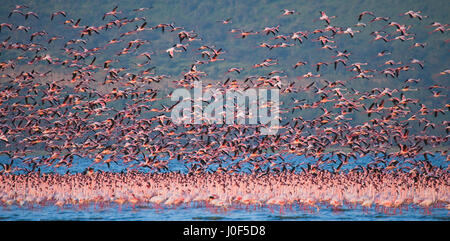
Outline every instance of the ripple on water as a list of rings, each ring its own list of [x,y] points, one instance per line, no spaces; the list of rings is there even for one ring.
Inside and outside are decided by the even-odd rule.
[[[305,214],[301,215],[290,216],[276,215],[272,215],[268,217],[272,217],[270,218],[277,220],[302,220],[309,219],[313,218],[309,215]]]
[[[305,221],[332,220],[340,221],[349,220],[364,220],[383,221],[406,220],[411,221],[415,220],[420,221],[450,221],[449,210],[434,208],[431,215],[427,215],[420,210],[409,209],[408,211],[403,210],[403,214],[386,214],[372,211],[369,213],[364,213],[360,210],[343,208],[338,212],[334,211],[330,208],[321,208],[319,212],[312,213],[304,212],[301,210],[286,211],[281,213],[263,209],[254,210],[236,209],[230,210],[224,213],[214,213],[205,208],[186,208],[174,209],[156,210],[146,205],[142,205],[135,208],[135,209],[124,207],[120,211],[116,208],[95,209],[87,209],[67,208],[61,209],[50,206],[44,206],[39,208],[31,209],[16,206],[0,209],[0,220],[102,220],[187,220],[210,221],[233,220],[261,220],[288,221],[292,220]]]
[[[432,218],[435,220],[444,221],[450,221],[450,217],[448,216],[445,217],[437,216]]]
[[[225,219],[225,217],[219,216],[200,216],[198,217],[192,217],[193,220],[209,220],[207,221],[221,220]]]

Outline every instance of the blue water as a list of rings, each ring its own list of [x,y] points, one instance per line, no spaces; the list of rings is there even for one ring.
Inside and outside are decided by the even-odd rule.
[[[276,220],[296,220],[300,221],[311,220],[334,220],[363,221],[361,220],[392,221],[409,220],[446,221],[450,221],[449,211],[441,208],[435,208],[431,210],[431,214],[425,214],[423,209],[417,208],[410,206],[408,212],[403,209],[402,214],[386,214],[372,209],[368,213],[364,213],[360,208],[354,209],[345,207],[338,211],[334,211],[330,208],[323,208],[318,212],[305,211],[297,206],[280,214],[279,209],[272,212],[266,208],[257,208],[255,211],[251,206],[247,211],[246,208],[215,212],[205,207],[186,207],[182,206],[175,208],[155,209],[150,205],[145,205],[133,207],[125,205],[120,208],[116,205],[111,205],[110,207],[102,208],[92,206],[84,208],[72,207],[61,209],[55,206],[33,207],[19,207],[14,205],[0,208],[0,220],[110,220],[169,221],[193,221],[197,220],[208,221],[221,220],[225,221],[232,220],[236,221],[243,220],[247,221]]]
[[[424,209],[409,204],[407,211],[404,207],[401,214],[397,210],[395,214],[387,214],[377,211],[373,208],[366,213],[360,207],[352,208],[344,205],[342,209],[335,211],[325,205],[321,205],[319,211],[312,212],[301,208],[297,205],[290,209],[280,212],[278,207],[274,210],[270,210],[266,207],[260,208],[248,207],[235,208],[225,211],[218,211],[212,210],[206,207],[187,207],[183,205],[175,208],[167,207],[163,209],[156,209],[150,204],[142,204],[135,207],[128,205],[120,207],[116,204],[112,204],[106,207],[100,207],[92,205],[83,208],[67,206],[62,209],[56,206],[20,206],[16,205],[0,207],[0,220],[155,220],[168,221],[175,220],[179,221],[196,220],[269,220],[351,220],[355,221],[368,220],[386,221],[403,220],[426,220],[430,221],[435,220],[450,220],[449,211],[443,208],[431,208],[431,214],[425,214]],[[79,158],[75,158],[72,167],[69,169],[63,167],[55,169],[53,168],[42,168],[41,172],[51,172],[64,173],[68,170],[72,173],[77,172],[81,172],[89,166],[91,162]],[[95,170],[100,170],[118,172],[125,170],[128,165],[120,164],[113,164],[108,169],[105,164],[101,164],[92,166]],[[437,156],[430,160],[434,165],[445,167],[448,166],[443,156]],[[170,169],[176,171],[185,171],[185,167],[180,163],[172,162]],[[348,168],[360,164],[366,164],[369,158],[365,157],[354,161]],[[286,161],[297,162],[299,157],[291,159],[286,156]],[[0,163],[6,163],[10,162],[4,157],[0,157]],[[305,159],[300,161],[309,161]]]

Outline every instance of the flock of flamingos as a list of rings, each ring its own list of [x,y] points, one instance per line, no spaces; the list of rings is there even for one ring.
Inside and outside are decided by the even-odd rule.
[[[261,125],[232,124],[174,124],[170,118],[171,104],[166,104],[171,96],[157,86],[168,81],[174,88],[192,88],[195,81],[206,77],[202,67],[226,60],[227,50],[207,43],[199,33],[171,23],[150,24],[145,17],[128,17],[149,12],[150,8],[139,8],[127,13],[116,7],[103,15],[100,25],[88,26],[66,11],[58,11],[48,16],[33,12],[28,6],[18,5],[9,12],[8,21],[0,24],[0,155],[4,158],[0,178],[0,203],[5,207],[13,205],[26,206],[54,205],[64,208],[72,207],[151,204],[156,208],[207,206],[213,211],[224,211],[236,208],[264,208],[282,213],[297,208],[319,213],[323,207],[338,210],[347,207],[390,213],[399,213],[410,208],[418,208],[429,214],[433,208],[450,208],[448,164],[450,156],[447,152],[450,123],[445,117],[450,107],[447,94],[449,68],[433,74],[433,84],[424,86],[421,78],[404,78],[422,72],[428,66],[425,61],[410,57],[411,53],[428,50],[429,44],[416,41],[412,26],[401,21],[429,21],[427,35],[447,36],[448,24],[435,22],[418,11],[409,11],[397,16],[399,22],[367,10],[355,17],[355,25],[350,27],[333,26],[334,17],[321,11],[314,22],[324,26],[317,29],[299,29],[295,32],[283,33],[283,25],[272,26],[256,31],[241,29],[224,29],[237,22],[230,18],[213,23],[239,38],[243,45],[250,43],[272,55],[276,48],[301,48],[309,40],[331,56],[317,63],[309,63],[300,56],[295,66],[282,67],[277,58],[270,57],[248,66],[238,66],[228,69],[223,80],[213,81],[206,86],[223,90],[253,88],[279,88],[281,94],[291,96],[280,110],[281,124],[277,135],[260,135]],[[373,43],[409,45],[411,50],[401,60],[391,59],[389,50],[384,50],[368,58],[384,61],[382,65],[352,60],[353,50],[340,48],[340,43],[366,33]],[[157,73],[158,67],[152,67],[155,55],[164,55],[170,62],[188,52],[198,54],[179,78]],[[399,83],[399,88],[392,89],[384,87],[358,91],[350,85],[350,81],[374,82],[381,77]],[[63,25],[66,33],[58,35],[28,25],[48,17],[54,25]],[[322,80],[321,71],[333,69],[346,71],[348,80]],[[161,49],[142,37],[147,35],[161,36],[170,35],[174,41]],[[83,173],[69,173],[75,158],[93,162]],[[114,165],[120,163],[127,164],[127,172],[95,171],[96,165]],[[428,106],[410,95],[411,90],[428,94]],[[187,172],[169,171],[171,160],[181,161]],[[283,9],[279,18],[295,18],[302,15],[295,10]],[[42,172],[43,168],[67,168],[67,174]],[[288,78],[283,68],[291,68],[300,73],[296,78]],[[89,40],[103,35],[105,42],[94,47]],[[268,37],[265,43],[251,43],[254,35]],[[243,76],[247,68],[260,71],[261,75]],[[370,156],[367,164],[356,165],[357,159]],[[301,116],[306,111],[317,114],[310,120]],[[371,25],[380,29],[369,34],[363,30]],[[433,164],[433,158],[443,158],[444,166]],[[365,117],[360,123],[353,119],[355,113]],[[300,99],[294,94],[305,93],[312,98]],[[446,46],[449,39],[438,43]],[[125,25],[136,27],[126,31]],[[115,52],[106,56],[102,51]]]

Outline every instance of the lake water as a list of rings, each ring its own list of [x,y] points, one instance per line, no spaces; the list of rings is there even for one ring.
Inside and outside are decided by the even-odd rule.
[[[151,204],[143,204],[133,207],[129,205],[125,205],[121,207],[114,203],[106,207],[100,207],[92,205],[82,208],[69,206],[62,209],[56,206],[20,206],[16,205],[0,207],[0,220],[149,220],[168,221],[175,220],[179,221],[196,220],[222,220],[226,221],[239,220],[259,221],[280,220],[351,220],[355,221],[366,220],[375,220],[379,221],[383,220],[418,220],[422,221],[427,220],[450,220],[449,211],[442,207],[437,207],[430,209],[431,214],[426,214],[422,208],[412,205],[402,209],[402,214],[397,209],[395,214],[391,213],[387,214],[376,210],[373,206],[368,212],[364,212],[360,207],[354,208],[344,205],[341,210],[336,211],[326,205],[320,205],[320,210],[313,212],[304,209],[298,205],[293,205],[292,210],[288,209],[281,212],[278,208],[271,210],[266,207],[247,207],[232,208],[226,211],[217,211],[204,207],[188,207],[184,205],[174,208],[155,209]],[[81,159],[75,159],[71,172],[81,172],[91,163]],[[443,156],[437,156],[432,160],[432,164],[445,167],[448,166]],[[117,165],[112,165],[110,171],[123,171],[125,166]],[[183,170],[182,165],[174,163],[171,167],[172,170]],[[63,173],[68,169],[61,168],[57,169],[41,170]],[[354,162],[354,165],[366,163],[368,159],[362,158]],[[105,165],[93,166],[97,170],[108,170]],[[8,162],[3,156],[0,160],[1,164]]]
[[[156,209],[149,205],[145,205],[133,207],[125,205],[119,209],[118,205],[111,205],[110,207],[102,208],[91,206],[86,208],[70,207],[62,209],[56,206],[32,207],[19,207],[15,205],[0,208],[0,220],[111,220],[170,221],[206,221],[213,220],[234,221],[243,220],[250,221],[293,220],[303,221],[312,220],[342,220],[351,221],[373,220],[380,221],[413,220],[422,221],[426,220],[431,221],[450,221],[449,211],[442,208],[435,208],[431,209],[431,214],[425,214],[424,210],[420,208],[414,208],[411,204],[408,208],[407,212],[404,208],[401,214],[388,214],[375,211],[373,207],[368,213],[363,212],[359,207],[355,209],[345,207],[338,211],[334,211],[330,208],[324,206],[317,212],[312,213],[304,210],[298,206],[294,206],[292,210],[286,210],[283,214],[276,210],[272,211],[267,208],[257,208],[256,210],[251,207],[247,209],[243,208],[216,212],[205,207],[186,207],[182,206],[175,208]]]

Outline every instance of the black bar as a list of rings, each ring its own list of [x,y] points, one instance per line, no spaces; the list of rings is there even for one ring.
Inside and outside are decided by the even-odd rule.
[[[359,222],[355,221],[218,221],[147,221],[141,222],[125,221],[91,222],[93,221],[31,222],[12,221],[0,223],[1,230],[26,230],[18,232],[23,237],[29,235],[33,238],[52,236],[53,231],[61,231],[66,236],[61,238],[71,237],[75,239],[98,238],[105,241],[105,237],[112,236],[116,239],[131,240],[309,240],[329,240],[355,238],[359,240],[365,240],[375,238],[381,239],[397,237],[404,241],[407,237],[415,237],[420,234],[426,236],[428,241],[434,236],[445,234],[444,222],[436,221],[422,222],[416,221],[412,222],[370,221]]]

